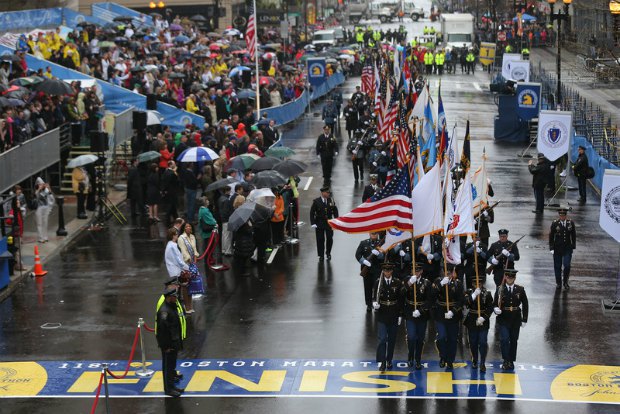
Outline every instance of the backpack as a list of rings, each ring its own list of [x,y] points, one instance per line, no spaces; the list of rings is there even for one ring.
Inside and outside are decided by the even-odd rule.
[[[586,179],[591,179],[595,177],[595,172],[594,168],[589,166],[586,170],[584,175]]]

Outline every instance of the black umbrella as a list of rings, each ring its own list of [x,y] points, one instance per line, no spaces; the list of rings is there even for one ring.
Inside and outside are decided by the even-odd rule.
[[[146,71],[146,68],[140,65],[139,65],[130,69],[130,70],[132,73],[136,73]]]
[[[231,177],[226,177],[226,178],[218,180],[212,183],[207,186],[206,191],[212,191],[220,189],[228,186],[231,184],[240,182]]]
[[[256,97],[256,92],[252,90],[248,89],[242,89],[236,94],[239,99],[255,99]]]
[[[7,98],[3,96],[4,97],[0,97],[0,107],[11,107],[24,106],[25,102],[21,100],[12,98]]]
[[[50,95],[73,95],[75,92],[70,85],[65,82],[61,80],[53,79],[45,79],[44,81],[33,86],[33,90],[34,90],[46,93]]]
[[[208,20],[205,17],[199,14],[198,14],[191,17],[190,16],[190,20],[194,21],[195,22],[205,22]]]
[[[287,177],[295,176],[307,170],[307,165],[303,162],[292,160],[286,160],[279,163],[273,167],[273,170],[278,172]]]
[[[19,63],[21,60],[22,59],[18,56],[13,54],[5,54],[0,56],[0,61],[11,62],[15,63]]]
[[[273,213],[271,209],[248,200],[234,211],[229,218],[228,225],[228,229],[233,232],[237,230],[250,220],[254,222],[262,222],[270,219]]]
[[[269,170],[267,171],[262,171],[257,173],[251,181],[250,184],[254,185],[257,188],[271,188],[276,187],[287,182],[287,178],[281,174],[275,171]]]
[[[130,22],[134,20],[134,18],[129,16],[118,16],[114,18],[113,17],[113,21],[118,22]]]
[[[281,162],[281,160],[277,158],[268,156],[259,159],[254,162],[251,168],[255,171],[261,171],[270,170],[277,164]]]

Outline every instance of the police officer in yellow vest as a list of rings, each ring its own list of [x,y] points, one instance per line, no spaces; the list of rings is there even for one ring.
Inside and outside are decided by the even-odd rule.
[[[526,47],[524,47],[521,52],[523,60],[529,60],[530,50]]]
[[[412,48],[413,48],[417,47],[418,41],[416,36],[415,38],[410,41],[410,44]]]
[[[512,53],[513,49],[512,45],[508,44],[507,44],[505,48],[505,53]]]
[[[361,45],[363,45],[364,41],[364,31],[360,28],[359,27],[356,33],[356,42]]]
[[[445,56],[443,50],[439,50],[435,55],[434,60],[435,58],[436,73],[441,76],[443,73],[443,69],[445,61]]]
[[[434,56],[431,49],[427,49],[426,53],[424,55],[424,62],[426,69],[426,74],[428,75],[432,74],[433,70]]]
[[[373,35],[372,37],[375,42],[375,43],[379,43],[381,40],[381,34],[379,30],[374,30]]]
[[[426,35],[428,35],[430,32],[428,26],[425,26],[423,30],[423,34]]]
[[[164,300],[158,308],[156,322],[156,336],[158,345],[162,352],[162,374],[165,394],[174,397],[179,397],[185,390],[175,386],[175,380],[178,376],[176,368],[178,353],[182,348],[183,340],[181,318],[178,313],[178,292],[176,288],[167,287],[163,294]]]
[[[434,35],[436,33],[436,29],[434,27],[430,27],[429,32],[430,35]]]
[[[467,53],[466,57],[467,69],[467,74],[471,73],[470,72],[470,70],[472,74],[474,73],[475,63],[475,56],[472,50],[470,48]]]
[[[176,303],[176,308],[180,324],[181,336],[182,341],[186,339],[186,320],[183,308],[181,302],[177,300]],[[166,292],[173,290],[177,291],[180,287],[180,283],[177,277],[174,277],[164,283],[165,285]],[[156,314],[159,312],[166,299],[165,294],[162,294],[158,300],[156,307]],[[177,371],[174,377],[174,382],[179,382],[183,377],[183,375]],[[155,333],[157,336],[158,326],[156,318],[155,325]]]

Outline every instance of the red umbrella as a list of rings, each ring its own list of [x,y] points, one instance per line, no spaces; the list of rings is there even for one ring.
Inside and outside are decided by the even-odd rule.
[[[231,53],[236,55],[249,54],[249,51],[246,49],[243,49],[239,50],[231,52]]]
[[[220,50],[220,46],[216,44],[211,44],[209,47],[210,50],[213,51],[218,51]]]
[[[275,78],[263,76],[259,78],[259,83],[261,86],[268,85],[275,85],[276,83]]]

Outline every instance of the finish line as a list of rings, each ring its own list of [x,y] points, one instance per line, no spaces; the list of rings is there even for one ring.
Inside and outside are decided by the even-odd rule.
[[[437,361],[425,363],[424,369],[417,371],[407,367],[406,361],[395,361],[393,370],[381,373],[376,362],[368,360],[329,360],[241,359],[237,360],[215,359],[180,360],[176,367],[185,377],[178,386],[186,388],[184,397],[302,397],[456,399],[504,399],[518,401],[545,401],[620,404],[620,367],[593,365],[553,365],[517,364],[515,371],[501,371],[499,362],[487,363],[487,373],[481,373],[464,362],[456,363],[453,370],[440,369]],[[101,373],[101,363],[94,361],[35,361],[29,362],[0,362],[0,398],[87,398],[95,395]],[[148,368],[156,371],[151,378],[142,378],[135,375],[141,363],[134,363],[125,379],[108,378],[110,396],[116,398],[162,398],[163,390],[160,361],[147,362]],[[110,369],[116,374],[123,374],[127,361],[110,361]]]

